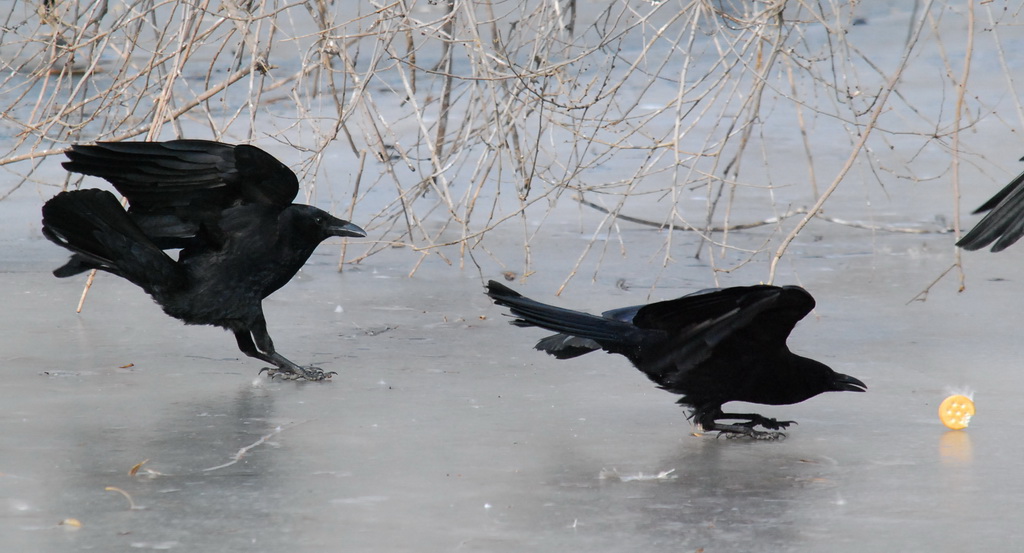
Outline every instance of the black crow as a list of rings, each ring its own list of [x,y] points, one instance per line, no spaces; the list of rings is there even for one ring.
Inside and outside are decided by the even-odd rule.
[[[797,403],[827,391],[866,391],[866,386],[856,378],[836,372],[820,362],[793,354],[785,343],[795,324],[816,306],[810,294],[800,287],[763,285],[705,290],[672,300],[606,311],[600,316],[555,307],[531,300],[495,281],[489,281],[486,292],[496,304],[510,308],[514,326],[535,326],[560,333],[540,340],[535,347],[563,360],[599,350],[623,355],[662,389],[682,396],[678,403],[690,409],[689,418],[705,430],[761,438],[778,438],[783,433],[756,431],[758,425],[772,432],[787,428],[793,421],[779,421],[756,414],[723,413],[722,404],[732,401],[776,405]],[[718,420],[739,421],[725,425]]]
[[[67,277],[97,268],[122,277],[146,290],[167,314],[188,324],[220,326],[233,332],[241,352],[276,366],[268,369],[269,375],[320,381],[336,373],[297,365],[277,352],[268,333],[261,301],[292,279],[321,242],[330,236],[365,237],[363,229],[312,206],[291,203],[300,189],[296,175],[271,155],[255,147],[200,140],[176,140],[165,142],[122,142],[72,146],[63,165],[69,171],[102,177],[111,183],[130,202],[127,212],[112,193],[94,188],[63,192],[44,203],[42,233],[53,242],[73,252],[71,259],[53,273],[59,277]],[[163,251],[167,249],[180,249],[176,260]]]
[[[1014,179],[996,194],[972,213],[989,212],[975,227],[958,241],[956,245],[970,251],[982,249],[995,241],[990,251],[998,252],[1018,241],[1024,233],[1024,172]]]

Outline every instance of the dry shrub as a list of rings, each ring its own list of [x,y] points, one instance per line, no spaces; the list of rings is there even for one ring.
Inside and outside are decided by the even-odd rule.
[[[32,179],[40,163],[75,142],[186,137],[253,142],[281,157],[301,174],[308,195],[319,194],[349,204],[376,239],[348,258],[357,261],[397,244],[451,261],[486,252],[491,229],[518,226],[523,245],[523,271],[531,271],[530,245],[557,204],[579,205],[587,234],[570,274],[614,241],[624,224],[661,228],[646,255],[669,267],[675,255],[701,255],[715,273],[732,271],[754,260],[769,261],[769,282],[791,243],[814,220],[889,231],[928,232],[950,229],[928,223],[902,225],[854,209],[846,219],[824,212],[830,198],[855,179],[890,195],[893,182],[957,182],[964,151],[979,159],[961,140],[961,132],[990,116],[995,101],[970,88],[970,61],[980,53],[1008,68],[1002,45],[1016,32],[1018,12],[990,3],[918,3],[893,8],[842,2],[721,0],[669,1],[606,0],[478,1],[165,1],[3,2],[0,163],[18,178],[0,192],[5,196]],[[759,229],[738,241],[738,229]]]

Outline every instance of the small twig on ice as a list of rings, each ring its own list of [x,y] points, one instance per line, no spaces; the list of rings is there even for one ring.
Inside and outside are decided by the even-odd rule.
[[[942,273],[920,292],[904,304],[908,305],[913,302],[918,301],[923,302],[927,300],[927,297],[932,287],[933,287],[939,282],[952,270],[960,266],[959,261],[958,261],[943,271]],[[961,292],[965,289],[962,280],[959,290]]]
[[[697,228],[685,222],[673,225],[673,230],[684,231],[709,232],[713,233],[730,231],[751,229],[763,226],[777,224],[786,219],[796,215],[805,215],[810,211],[806,208],[797,208],[789,211],[781,216],[771,217],[761,221],[705,228]],[[831,217],[818,213],[813,218],[832,223],[867,230],[915,234],[949,233],[953,230],[947,226],[936,229],[890,226],[892,225],[872,225]],[[604,207],[576,196],[576,201],[601,212],[612,215],[617,219],[642,225],[663,229],[669,226],[665,223],[648,220],[612,212]]]
[[[216,466],[204,469],[203,472],[208,472],[228,467],[233,465],[240,461],[249,451],[263,444],[269,439],[282,431],[284,427],[278,426],[271,432],[261,437],[253,443],[247,446],[241,448],[232,456],[232,460],[226,463]]]

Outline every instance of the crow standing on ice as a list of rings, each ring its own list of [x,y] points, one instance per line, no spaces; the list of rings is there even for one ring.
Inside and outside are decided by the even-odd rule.
[[[998,252],[1018,241],[1024,233],[1024,172],[1015,178],[996,194],[972,213],[989,212],[974,228],[958,241],[956,245],[970,251],[982,249],[995,241],[991,251]]]
[[[365,237],[363,229],[312,206],[292,203],[299,189],[296,174],[272,156],[256,147],[199,140],[175,140],[166,142],[123,142],[73,146],[66,154],[69,160],[62,164],[69,171],[105,178],[130,202],[127,213],[112,193],[94,188],[62,192],[43,205],[43,233],[51,241],[75,253],[67,263],[54,271],[55,276],[68,277],[96,268],[122,277],[146,290],[167,314],[188,324],[220,326],[233,332],[241,352],[275,366],[264,371],[287,378],[321,380],[332,376],[319,368],[298,366],[277,352],[268,333],[261,301],[292,279],[321,242],[330,236]],[[164,249],[181,249],[176,260],[165,254]]]
[[[723,413],[722,404],[732,401],[776,405],[797,403],[827,391],[866,391],[866,386],[856,378],[836,372],[820,362],[791,353],[785,341],[796,324],[816,305],[809,293],[797,286],[780,287],[764,285],[706,290],[673,300],[612,310],[598,316],[543,304],[525,297],[497,282],[489,281],[486,292],[496,304],[510,308],[516,326],[535,326],[560,333],[540,340],[535,347],[563,360],[599,350],[623,355],[663,389],[682,396],[678,403],[691,409],[690,418],[704,430],[744,435],[756,438],[778,438],[782,433],[754,430],[757,425],[774,432],[786,428],[794,421],[779,421],[756,414]],[[729,424],[718,422],[724,420],[740,421]]]

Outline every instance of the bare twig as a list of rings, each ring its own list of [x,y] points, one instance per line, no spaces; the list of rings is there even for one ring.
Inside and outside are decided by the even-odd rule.
[[[867,122],[859,131],[859,137],[850,152],[846,161],[835,177],[833,181],[796,227],[787,234],[773,256],[770,267],[767,283],[773,283],[778,264],[789,245],[803,229],[821,210],[828,199],[837,188],[860,155],[887,104],[888,97],[899,81],[912,53],[923,26],[919,25],[915,34],[906,47],[900,61],[875,101],[875,106]],[[923,11],[927,13],[930,9],[931,0]]]
[[[777,225],[783,221],[797,215],[806,215],[812,211],[807,208],[792,209],[781,215],[771,217],[758,221],[728,225],[696,227],[684,224],[677,224],[670,227],[667,224],[614,212],[598,204],[588,201],[577,196],[575,200],[583,205],[613,216],[617,219],[663,230],[719,233],[756,228],[769,225]],[[952,228],[943,226],[929,228],[871,224],[856,222],[825,215],[820,212],[813,217],[819,220],[849,227],[875,231],[912,234],[940,234],[953,232]]]
[[[239,462],[250,451],[263,444],[268,440],[283,431],[283,427],[279,426],[267,434],[262,436],[253,443],[239,449],[235,454],[231,456],[231,460],[222,464],[204,469],[201,470],[204,472],[210,472],[231,466]]]
[[[326,190],[330,198],[351,198],[348,215],[378,239],[344,246],[338,264],[357,263],[395,245],[407,246],[412,275],[427,258],[464,268],[467,256],[481,271],[513,264],[532,272],[533,252],[562,195],[607,198],[602,217],[579,231],[589,237],[558,257],[567,282],[583,270],[597,272],[611,252],[650,260],[668,271],[687,247],[707,265],[710,280],[767,258],[772,281],[790,245],[812,220],[890,232],[926,232],[930,230],[843,221],[821,211],[853,169],[861,167],[883,194],[910,194],[914,188],[891,184],[951,178],[954,230],[959,233],[958,205],[963,164],[983,159],[985,149],[967,132],[987,116],[1000,120],[1010,100],[1020,123],[1024,108],[1016,96],[971,86],[971,59],[992,55],[1007,69],[1005,46],[1017,38],[1019,13],[972,1],[964,11],[938,11],[931,0],[907,11],[915,19],[898,65],[877,51],[877,38],[851,27],[863,19],[862,3],[754,2],[625,2],[597,0],[580,14],[574,0],[517,3],[392,0],[372,3],[282,0],[173,2],[162,0],[114,6],[106,0],[80,0],[36,12],[15,1],[0,16],[0,117],[11,138],[0,151],[0,165],[16,175],[0,194],[0,200],[44,180],[37,175],[68,143],[187,136],[285,145],[298,155],[281,156],[301,174],[307,196],[340,182],[345,190]],[[917,59],[927,67],[942,64],[957,93],[925,101],[899,79]],[[660,240],[639,244],[622,239],[623,222],[700,234],[699,247],[672,231],[659,234]],[[491,231],[505,227],[518,233],[522,256],[488,245]],[[757,246],[731,233],[754,226],[776,227]],[[985,10],[986,41],[975,33],[977,9]],[[1009,90],[1015,90],[1012,71],[1005,71]]]

